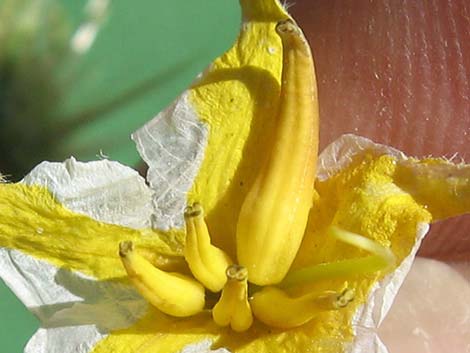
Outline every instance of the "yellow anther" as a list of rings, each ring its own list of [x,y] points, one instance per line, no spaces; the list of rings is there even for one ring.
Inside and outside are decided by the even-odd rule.
[[[184,256],[194,277],[202,283],[205,287],[214,292],[222,290],[226,281],[225,269],[233,263],[225,252],[211,244],[210,237],[207,226],[204,220],[204,215],[202,207],[196,203],[185,210],[186,235],[186,242],[184,250]]]
[[[233,266],[229,266],[226,270],[226,275],[229,280],[246,281],[248,277],[248,273],[247,269],[242,266],[238,265],[231,265]]]
[[[129,241],[120,242],[119,250],[119,254],[130,280],[144,298],[161,311],[172,316],[183,317],[193,315],[203,310],[205,302],[205,292],[203,286],[193,279],[177,273],[169,273],[161,270],[155,267],[146,259],[134,251],[133,243]]]
[[[313,197],[318,145],[318,104],[313,62],[309,46],[299,27],[291,19],[279,23],[276,28],[282,42],[283,50],[283,62],[279,110],[276,120],[277,125],[272,137],[271,151],[260,164],[260,170],[243,203],[237,225],[237,254],[239,263],[248,269],[250,282],[260,285],[267,285],[279,283],[287,273],[296,255],[304,234]]]
[[[217,304],[213,307],[212,314],[213,318],[216,323],[221,326],[226,326],[230,325],[233,330],[239,332],[246,331],[253,324],[253,319],[251,310],[247,295],[247,276],[248,274],[246,268],[236,265],[232,265],[227,268],[226,274],[228,279],[223,289],[221,297]]]
[[[319,294],[317,293],[308,294],[300,297],[292,298],[280,289],[275,287],[267,287],[254,294],[251,304],[255,317],[269,326],[287,329],[302,325],[311,320],[319,314],[326,311],[337,310],[346,306],[354,299],[354,290],[346,288],[339,293],[330,291]]]

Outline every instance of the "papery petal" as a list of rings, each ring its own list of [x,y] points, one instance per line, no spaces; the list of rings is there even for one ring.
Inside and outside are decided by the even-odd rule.
[[[274,29],[277,22],[285,19],[289,16],[276,0],[243,1],[241,0],[243,21],[238,39],[234,46],[221,57],[214,62],[190,92],[190,100],[200,119],[209,125],[210,132],[204,160],[188,199],[200,202],[206,209],[214,243],[235,256],[235,231],[240,207],[256,175],[263,157],[268,154],[269,140],[273,134],[278,107],[282,58],[282,49],[280,39]]]
[[[136,143],[139,153],[149,167],[147,178],[155,193],[153,197],[153,204],[155,212],[153,223],[153,227],[164,230],[174,227],[181,227],[183,223],[183,215],[186,204],[186,195],[193,182],[201,163],[208,133],[207,128],[200,120],[189,101],[189,96],[186,91],[169,107],[160,113],[156,117],[134,133],[131,137]]]
[[[115,281],[97,281],[80,273],[56,267],[47,262],[15,250],[0,248],[0,276],[22,302],[41,322],[41,327],[30,340],[25,349],[25,353],[89,353],[96,342],[104,338],[109,331],[127,327],[131,325],[143,316],[147,310],[147,302],[131,287]]]
[[[43,328],[49,328],[79,325],[95,325],[100,332],[105,332],[129,326],[145,314],[147,307],[146,301],[131,287],[116,281],[99,281],[77,272],[55,267],[44,260],[40,260],[16,250],[0,248],[0,276],[4,281],[29,310],[37,316]]]
[[[355,157],[366,152],[375,156],[389,155],[395,158],[397,162],[397,166],[393,176],[393,182],[407,193],[413,196],[419,204],[425,206],[432,215],[434,221],[470,212],[470,165],[462,163],[455,164],[448,160],[439,158],[428,158],[421,161],[414,158],[408,158],[401,152],[391,147],[375,143],[366,138],[348,134],[342,136],[333,143],[326,147],[319,157],[318,180],[324,180],[334,175],[351,163]]]
[[[416,237],[416,242],[408,255],[393,272],[374,284],[365,303],[357,308],[352,321],[352,326],[355,332],[354,345],[349,353],[358,353],[366,351],[387,353],[388,351],[381,341],[377,331],[382,322],[390,309],[399,290],[412,266],[413,262],[422,240],[430,228],[427,224],[421,223],[418,227]]]
[[[421,204],[425,205],[432,215],[434,220],[438,220],[470,212],[470,164],[454,164],[444,159],[427,159],[420,161],[414,159],[410,159],[399,164],[395,176],[395,181],[399,186],[412,195]]]
[[[415,255],[433,217],[443,217],[470,211],[468,200],[470,171],[468,166],[452,164],[443,160],[429,160],[421,162],[407,157],[397,150],[381,145],[376,144],[367,139],[351,135],[345,135],[326,148],[320,156],[317,189],[320,195],[315,201],[310,215],[309,226],[293,267],[297,268],[316,263],[333,262],[339,260],[365,256],[361,251],[348,245],[339,243],[329,236],[326,228],[333,224],[376,240],[383,245],[391,248],[396,257],[397,267],[393,272],[383,278],[377,273],[346,280],[360,293],[346,311],[356,311],[351,322],[356,334],[352,352],[370,351],[375,352],[386,351],[376,334],[377,329],[390,307],[397,292],[410,268]],[[299,290],[311,290],[313,286]]]
[[[378,145],[365,138],[346,134],[324,150],[319,159],[318,181],[315,185],[320,197],[314,202],[305,236],[293,267],[305,266],[309,263],[329,262],[346,258],[361,256],[362,252],[347,245],[338,243],[326,234],[326,228],[333,224],[348,230],[374,239],[385,246],[390,246],[397,257],[398,264],[406,258],[417,241],[416,236],[420,223],[429,223],[432,217],[426,206],[419,203],[396,183],[395,177],[398,166],[408,160],[401,152],[382,145]]]
[[[210,340],[205,340],[199,343],[191,344],[190,344],[184,347],[181,353],[230,353],[226,349],[222,348],[214,350],[211,349],[212,343]]]
[[[125,276],[125,272],[118,255],[118,243],[123,240],[133,240],[141,251],[145,252],[152,261],[164,268],[181,265],[181,251],[182,233],[161,234],[151,230],[135,230],[120,226],[98,222],[86,216],[71,212],[56,201],[46,188],[38,186],[30,186],[23,184],[0,184],[0,212],[2,219],[0,226],[0,247],[20,250],[37,258],[45,259],[57,267],[80,271],[98,279],[107,279]]]
[[[348,324],[348,318],[341,314],[322,315],[317,319],[303,326],[286,331],[270,328],[256,322],[250,330],[242,334],[235,334],[232,330],[215,326],[208,311],[195,317],[186,319],[177,319],[169,317],[155,311],[150,311],[145,318],[132,327],[111,334],[99,343],[93,353],[152,353],[156,351],[160,353],[168,353],[185,352],[184,347],[191,342],[197,342],[201,345],[200,350],[185,348],[192,352],[208,352],[209,344],[204,342],[211,342],[212,352],[263,353],[290,353],[294,352],[319,351],[327,353],[338,353],[350,345],[352,339],[351,332],[344,331]],[[344,330],[332,330],[327,332],[323,329],[327,321],[327,326],[334,325]]]
[[[168,316],[152,308],[145,317],[133,326],[113,333],[97,344],[92,353],[147,353],[158,351],[159,353],[172,352],[176,353],[182,350],[187,346],[196,343],[202,343],[207,340],[214,337],[214,332],[219,330],[212,320],[210,313],[206,312],[193,317],[180,319]],[[207,343],[199,346],[203,352],[207,351]]]
[[[174,269],[183,263],[181,255],[181,234],[160,234],[151,230],[135,230],[121,226],[104,223],[68,210],[59,201],[79,212],[103,221],[141,227],[150,223],[151,203],[151,192],[136,172],[115,162],[104,161],[81,163],[72,159],[62,163],[43,163],[34,169],[25,179],[23,184],[0,184],[0,208],[2,215],[0,232],[0,276],[25,305],[41,322],[41,327],[27,345],[25,352],[84,352],[90,352],[96,342],[102,340],[108,332],[130,326],[145,314],[149,305],[131,286],[118,282],[115,278],[125,278],[125,273],[117,253],[119,241],[131,239],[155,263],[163,268]]]
[[[182,234],[174,232],[165,234],[147,229],[136,230],[111,223],[140,227],[150,224],[151,204],[152,193],[143,180],[135,171],[116,162],[102,161],[86,163],[77,162],[73,158],[63,163],[43,163],[37,167],[19,184],[0,183],[0,210],[2,217],[0,228],[0,276],[25,305],[41,322],[41,327],[27,345],[25,352],[90,352],[96,342],[100,341],[109,332],[130,326],[147,312],[148,304],[131,286],[116,280],[126,278],[125,272],[118,255],[118,243],[123,240],[133,240],[140,251],[160,267],[170,270],[181,269],[184,264],[181,254]],[[75,213],[64,207],[61,202],[80,213]]]
[[[40,328],[29,341],[25,347],[24,353],[91,353],[94,347],[104,336],[103,334],[99,333],[95,326],[91,325],[86,325],[84,326],[80,326],[53,328],[46,329]]]
[[[22,182],[29,185],[43,185],[53,194],[54,198],[70,210],[87,215],[99,221],[135,228],[142,228],[151,226],[151,218],[153,211],[151,201],[153,194],[152,190],[147,186],[144,179],[134,170],[117,162],[105,160],[84,163],[77,161],[73,157],[61,163],[43,162],[37,166],[24,178]]]
[[[350,134],[345,134],[326,147],[319,156],[318,162],[317,179],[323,181],[335,175],[350,165],[353,161],[355,156],[360,155],[367,151],[370,154],[374,156],[389,155],[399,160],[403,160],[407,158],[402,152],[389,146],[378,144],[367,138]]]

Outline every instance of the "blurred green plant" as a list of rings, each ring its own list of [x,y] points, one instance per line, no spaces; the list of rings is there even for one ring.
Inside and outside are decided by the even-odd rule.
[[[0,7],[0,152],[0,169],[8,174],[21,175],[33,164],[49,155],[55,147],[54,140],[51,135],[52,112],[61,98],[61,93],[56,75],[56,68],[63,63],[71,53],[68,44],[71,29],[60,3],[44,0],[37,1],[21,0],[3,0]]]
[[[113,159],[129,165],[138,163],[139,159],[129,134],[167,105],[216,57],[230,47],[238,32],[240,17],[238,0],[141,0],[134,2],[125,0],[0,0],[0,172],[9,180],[19,180],[41,160],[62,160],[71,155],[83,160],[96,159],[101,151]],[[4,285],[0,282],[0,325],[2,352],[19,353],[38,324]]]
[[[195,3],[184,0],[142,0],[137,4],[124,0],[0,0],[0,169],[11,180],[19,179],[41,160],[62,160],[72,155],[83,160],[95,159],[105,154],[128,165],[135,165],[140,160],[128,135],[151,118],[179,94],[210,61],[230,47],[237,34],[240,15],[237,0],[201,0]]]

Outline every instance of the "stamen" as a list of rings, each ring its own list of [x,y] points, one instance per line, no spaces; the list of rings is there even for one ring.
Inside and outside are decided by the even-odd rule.
[[[228,255],[222,250],[212,245],[208,229],[204,219],[204,215],[203,210],[200,204],[196,203],[186,208],[185,212],[186,234],[186,242],[184,250],[184,256],[194,277],[200,281],[205,287],[214,292],[221,291],[226,281],[225,270],[232,262]]]
[[[219,301],[214,307],[212,311],[212,315],[215,322],[221,326],[226,326],[230,325],[233,330],[239,332],[245,331],[253,324],[253,319],[250,305],[248,301],[247,292],[247,283],[248,273],[245,267],[237,265],[231,265],[226,269],[227,279],[228,279],[223,289],[221,297]]]
[[[177,273],[166,272],[157,268],[134,250],[134,244],[130,241],[124,241],[119,244],[119,254],[128,275],[129,279],[144,298],[161,311],[172,316],[183,317],[193,315],[203,310],[205,302],[205,292],[203,286],[193,279]]]
[[[275,287],[266,287],[254,295],[251,304],[255,317],[269,326],[281,328],[292,328],[302,325],[311,320],[319,314],[326,311],[338,310],[347,306],[354,299],[354,290],[347,288],[338,293],[330,291],[322,293],[311,293],[300,297],[292,298],[280,289]]]
[[[313,283],[320,280],[326,279],[345,278],[382,271],[386,271],[394,267],[396,261],[395,256],[391,250],[381,245],[375,241],[358,234],[352,233],[335,226],[331,226],[329,231],[332,236],[339,240],[374,254],[366,257],[343,260],[331,263],[326,263],[318,264],[290,272],[284,279],[280,285],[281,287],[286,288],[302,284]]]

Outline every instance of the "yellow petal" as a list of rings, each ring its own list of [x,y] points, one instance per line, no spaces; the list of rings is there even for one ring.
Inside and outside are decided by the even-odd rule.
[[[189,344],[195,344],[208,339],[213,342],[212,349],[224,347],[235,353],[270,353],[315,352],[336,353],[341,352],[344,345],[350,343],[353,337],[348,325],[351,316],[330,312],[320,314],[318,319],[300,327],[286,331],[267,327],[257,322],[249,330],[240,335],[228,328],[221,328],[212,321],[209,311],[188,319],[175,319],[153,310],[148,315],[135,325],[127,329],[112,333],[97,344],[92,353],[173,353],[180,352],[182,348]]]
[[[76,214],[59,204],[45,188],[37,186],[29,186],[22,184],[9,184],[1,183],[0,188],[0,246],[17,249],[31,255],[48,261],[56,266],[79,271],[93,276],[98,279],[108,279],[126,276],[118,255],[118,245],[121,240],[133,240],[138,248],[155,264],[161,268],[174,269],[182,266],[182,248],[183,234],[175,233],[168,234],[158,233],[152,230],[136,230],[120,226],[102,223],[83,215]]]
[[[434,220],[438,220],[470,212],[470,165],[466,164],[455,164],[443,159],[428,159],[421,161],[414,159],[410,159],[403,162],[399,163],[394,178],[396,184],[409,193],[415,198],[418,203],[426,206],[428,210],[432,215]]]
[[[186,345],[192,343],[196,343],[205,339],[214,337],[210,332],[216,330],[216,325],[213,323],[209,313],[201,314],[194,317],[182,319],[177,319],[166,315],[154,309],[150,309],[147,315],[139,322],[129,328],[112,333],[97,344],[92,352],[97,353],[153,353],[178,352]]]
[[[308,264],[320,263],[364,256],[364,251],[346,244],[338,242],[332,237],[328,235],[327,228],[332,225],[337,225],[344,229],[367,237],[386,247],[390,247],[397,259],[397,265],[401,263],[404,258],[408,256],[416,241],[416,235],[419,224],[431,222],[431,214],[409,194],[395,183],[394,176],[397,169],[397,162],[395,157],[387,155],[377,156],[372,153],[365,152],[354,157],[352,162],[344,169],[329,179],[315,183],[320,197],[310,215],[309,224],[300,250],[295,261],[294,268],[304,267]]]
[[[352,158],[348,166],[328,179],[316,183],[319,196],[315,206],[311,213],[305,237],[294,264],[293,269],[300,268],[315,264],[328,263],[346,259],[363,258],[368,255],[365,251],[337,240],[329,234],[328,227],[336,225],[346,230],[360,234],[375,241],[385,247],[390,247],[396,258],[398,266],[414,251],[418,232],[423,223],[429,223],[432,215],[410,195],[394,183],[394,177],[397,166],[396,158],[388,155],[377,156],[373,151],[365,151]],[[343,278],[336,278],[294,288],[290,292],[295,295],[301,295],[314,290],[326,290],[346,278],[350,287],[355,289],[356,299],[346,308],[341,311],[345,319],[353,317],[355,311],[366,302],[375,283],[383,279],[386,271]],[[328,333],[338,328],[330,326],[321,328]]]
[[[235,229],[240,207],[249,187],[253,180],[260,162],[260,156],[266,155],[266,142],[272,135],[279,97],[281,66],[281,42],[274,29],[276,22],[289,17],[276,0],[241,0],[244,21],[238,40],[230,50],[214,62],[194,89],[190,89],[190,100],[199,118],[208,124],[210,129],[208,142],[202,166],[189,196],[190,202],[200,202],[207,212],[207,219],[214,244],[228,252],[231,257],[235,258]]]

